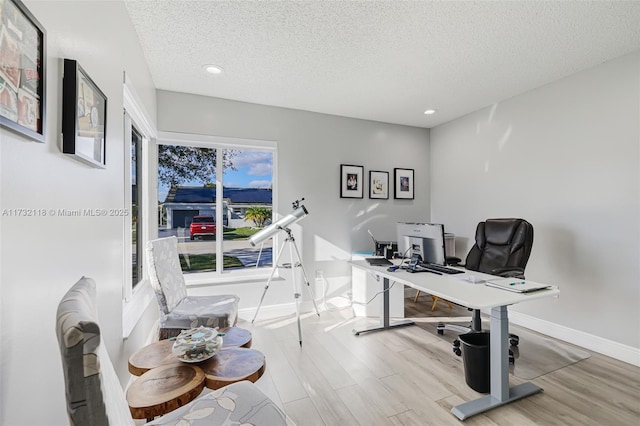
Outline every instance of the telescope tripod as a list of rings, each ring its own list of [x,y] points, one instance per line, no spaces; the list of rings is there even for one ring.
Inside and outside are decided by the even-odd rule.
[[[279,228],[287,233],[287,238],[284,240],[273,265],[273,268],[263,292],[261,299],[255,313],[254,317],[251,322],[253,323],[257,316],[273,277],[277,268],[291,269],[292,281],[294,294],[298,332],[300,346],[302,346],[302,336],[300,315],[299,308],[299,299],[302,295],[298,292],[298,288],[294,268],[301,267],[304,279],[317,315],[319,314],[312,288],[311,287],[294,238],[292,232],[289,228]],[[289,245],[291,263],[279,265],[280,258],[286,245]],[[294,253],[297,257],[297,262],[294,263]]]

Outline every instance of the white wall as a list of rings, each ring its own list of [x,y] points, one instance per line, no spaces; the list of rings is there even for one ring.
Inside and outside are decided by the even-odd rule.
[[[127,71],[144,106],[155,121],[155,90],[135,34],[122,2],[26,1],[27,6],[47,30],[47,139],[45,144],[33,142],[0,128],[0,157],[1,164],[0,209],[125,208],[123,195],[125,158],[123,135],[123,70]],[[57,304],[69,287],[84,274],[97,280],[99,309],[105,342],[123,383],[129,378],[126,363],[129,353],[145,341],[158,310],[150,305],[146,316],[127,342],[122,342],[122,285],[124,270],[124,244],[130,237],[126,234],[123,219],[115,217],[21,217],[1,216],[1,278],[0,285],[1,312],[0,425],[40,425],[67,424],[61,363],[55,333],[55,319]],[[58,144],[61,118],[61,58],[76,59],[108,97],[106,157],[108,167],[103,170],[89,167],[62,154]]]
[[[640,344],[640,248],[640,153],[640,53],[636,52],[497,104],[431,130],[432,219],[446,224],[447,230],[461,237],[456,242],[457,256],[466,256],[478,222],[489,217],[523,217],[533,224],[535,233],[533,249],[526,273],[528,278],[561,286],[561,295],[558,301],[541,301],[513,306],[510,310],[553,323],[556,331],[564,327],[593,336],[591,343],[594,348],[616,342],[631,347],[637,363]]]
[[[346,295],[350,288],[350,268],[347,262],[353,250],[371,249],[373,245],[366,229],[371,229],[380,240],[395,240],[395,221],[428,221],[430,208],[429,179],[429,134],[427,129],[409,127],[226,100],[158,90],[158,130],[164,131],[278,141],[278,199],[275,211],[285,215],[291,211],[291,202],[303,196],[310,215],[299,222],[301,237],[296,237],[310,281],[315,281],[316,271],[322,271],[327,282],[311,283],[319,286],[313,290],[318,298],[324,294],[327,300]],[[389,171],[392,183],[394,168],[415,168],[415,200],[394,200],[392,190],[389,200],[370,200],[366,191],[364,199],[340,199],[340,164],[364,165],[367,181],[369,170]],[[255,292],[241,292],[240,309],[257,306],[263,286],[255,284]],[[292,290],[284,283],[278,286],[287,290],[277,297],[269,290],[264,305],[290,303]]]

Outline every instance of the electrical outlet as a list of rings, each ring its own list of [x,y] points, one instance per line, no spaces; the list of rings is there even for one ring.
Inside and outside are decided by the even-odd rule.
[[[324,278],[323,271],[321,270],[316,270],[315,276],[318,281],[318,279],[322,279]]]

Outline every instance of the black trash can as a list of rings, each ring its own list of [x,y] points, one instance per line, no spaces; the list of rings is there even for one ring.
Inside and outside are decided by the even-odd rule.
[[[481,393],[490,393],[490,332],[472,332],[458,336],[461,343],[466,384],[474,390]]]

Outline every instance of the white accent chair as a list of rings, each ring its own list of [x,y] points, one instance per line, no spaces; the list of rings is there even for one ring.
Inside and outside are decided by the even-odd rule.
[[[63,365],[68,417],[71,425],[92,426],[96,425],[113,426],[135,425],[123,391],[102,341],[95,302],[96,286],[94,279],[82,277],[62,298],[57,311],[56,331]],[[193,401],[147,424],[150,425],[234,425],[245,424],[269,426],[289,426],[294,424],[286,414],[255,385],[247,381],[234,383],[207,394],[201,395]]]
[[[173,236],[149,241],[147,245],[147,256],[151,284],[155,292],[159,308],[160,317],[159,336],[161,340],[177,336],[182,330],[202,326],[213,328],[217,327],[222,328],[233,326],[237,321],[237,316],[239,296],[232,295],[188,296],[184,278],[179,259],[177,237]]]

